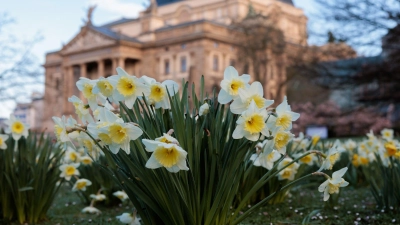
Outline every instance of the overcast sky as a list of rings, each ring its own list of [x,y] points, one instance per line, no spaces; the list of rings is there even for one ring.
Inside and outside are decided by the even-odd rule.
[[[86,12],[89,5],[97,4],[93,17],[93,21],[94,25],[100,25],[123,17],[130,18],[137,17],[139,12],[143,10],[146,0],[0,0],[0,14],[6,13],[15,20],[14,24],[10,25],[8,30],[17,38],[23,40],[31,40],[38,35],[43,39],[33,47],[33,53],[37,58],[38,63],[43,64],[46,52],[57,50],[69,41],[79,32],[80,28],[83,24],[83,19],[86,18]],[[316,8],[312,0],[293,0],[296,6],[303,9],[312,23],[312,15]],[[0,117],[8,117],[14,106],[13,103],[5,103],[0,102]],[[36,91],[43,92],[43,86]]]

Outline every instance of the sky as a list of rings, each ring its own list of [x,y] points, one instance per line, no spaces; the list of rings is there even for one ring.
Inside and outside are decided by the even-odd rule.
[[[123,17],[128,18],[134,18],[138,16],[139,12],[143,10],[146,0],[11,0],[0,0],[0,14],[6,14],[14,20],[13,24],[9,25],[8,31],[20,41],[31,40],[37,37],[41,37],[40,41],[34,45],[32,52],[36,57],[37,63],[42,65],[45,60],[45,56],[46,52],[58,50],[65,44],[67,44],[79,31],[84,24],[83,20],[85,19],[87,10],[90,5],[97,5],[93,15],[93,25],[101,25]],[[295,6],[303,9],[308,17],[311,23],[313,14],[316,10],[316,6],[313,0],[294,0]],[[8,117],[15,106],[14,102],[0,102],[0,117]],[[43,86],[39,86],[26,91],[35,91],[44,92]]]

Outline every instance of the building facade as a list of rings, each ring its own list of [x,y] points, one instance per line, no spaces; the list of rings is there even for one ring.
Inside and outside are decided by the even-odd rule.
[[[225,67],[238,64],[236,52],[237,42],[232,34],[231,24],[244,18],[248,14],[250,4],[257,12],[267,15],[275,11],[277,26],[283,31],[285,41],[294,45],[305,46],[307,38],[306,27],[307,19],[301,9],[295,7],[291,0],[152,0],[148,9],[140,13],[139,17],[134,19],[123,19],[100,26],[93,25],[89,15],[86,23],[75,37],[58,51],[47,54],[44,66],[46,71],[46,78],[44,126],[51,130],[52,126],[51,116],[74,115],[73,106],[67,101],[68,97],[75,95],[80,96],[75,84],[79,77],[85,77],[95,79],[102,76],[106,77],[115,74],[116,67],[122,67],[129,73],[138,76],[145,75],[153,77],[159,81],[171,79],[181,83],[182,78],[191,82],[198,82],[204,74],[207,91],[219,86]],[[265,93],[267,99],[278,95],[271,90],[278,90],[276,79],[285,76],[285,68],[276,66],[277,62],[271,59],[266,67],[275,74],[274,79],[270,79],[264,85],[269,91]]]
[[[34,92],[31,96],[31,102],[27,103],[17,103],[17,104],[13,112],[13,115],[24,123],[29,125],[31,131],[37,131],[41,132],[43,128],[45,128],[42,123],[43,119],[44,99],[42,94],[40,93]],[[1,128],[1,123],[0,126]]]

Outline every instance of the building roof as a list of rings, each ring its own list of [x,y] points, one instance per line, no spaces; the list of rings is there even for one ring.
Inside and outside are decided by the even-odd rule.
[[[125,35],[114,31],[109,28],[104,26],[99,26],[101,27],[89,25],[89,29],[91,29],[104,35],[108,37],[112,38],[116,40],[122,40],[127,41],[140,43],[140,41],[135,38],[131,37]]]
[[[288,3],[286,4],[294,5],[292,0],[278,0],[281,2]]]
[[[183,0],[157,0],[157,5],[160,6],[169,4],[181,1]]]
[[[121,18],[121,19],[111,22],[108,23],[101,26],[102,27],[110,27],[112,26],[121,24],[130,22],[138,20],[137,18]]]
[[[182,0],[157,0],[157,5],[160,6],[169,4],[181,1],[184,1]],[[291,5],[294,5],[292,0],[277,0]]]

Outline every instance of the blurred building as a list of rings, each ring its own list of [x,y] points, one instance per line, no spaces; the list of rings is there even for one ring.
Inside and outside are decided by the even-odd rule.
[[[23,123],[28,124],[29,124],[30,128],[30,130],[35,131],[39,131],[44,127],[42,127],[44,103],[43,96],[41,93],[34,92],[31,96],[31,102],[27,103],[17,103],[13,113],[16,118],[20,119]]]
[[[307,19],[302,10],[294,6],[292,0],[156,0],[152,0],[148,9],[140,13],[139,17],[134,19],[125,18],[100,26],[92,25],[91,16],[93,10],[89,10],[86,23],[75,37],[58,51],[47,53],[44,66],[46,70],[46,78],[44,126],[52,130],[51,117],[65,115],[74,114],[72,104],[68,103],[68,97],[80,94],[75,85],[79,77],[86,77],[91,79],[116,74],[115,70],[118,66],[124,68],[127,72],[138,76],[145,75],[153,77],[159,81],[171,79],[180,83],[183,78],[192,82],[199,82],[201,75],[205,76],[206,87],[209,92],[215,87],[219,86],[225,67],[237,63],[236,44],[230,26],[233,22],[242,20],[248,13],[250,3],[252,9],[265,15],[271,14],[278,15],[275,19],[279,28],[283,31],[285,42],[298,46],[307,46]],[[278,89],[274,80],[284,77],[286,72],[284,67],[276,65],[278,60],[271,59],[266,66],[274,75],[265,86],[268,90],[265,97],[277,96]],[[282,93],[286,91],[279,89]]]

